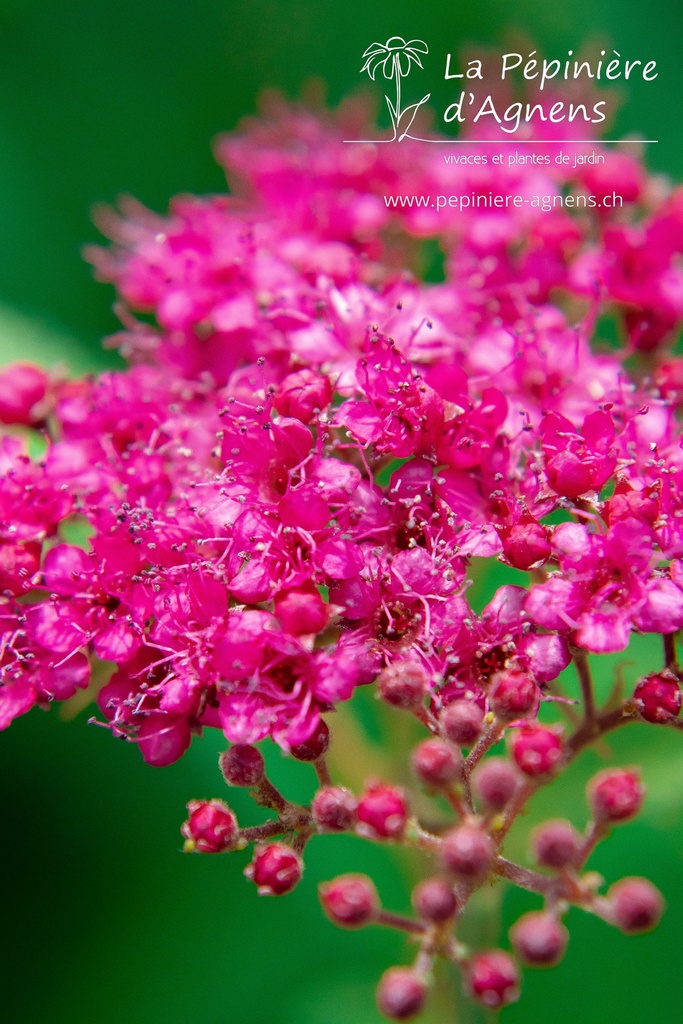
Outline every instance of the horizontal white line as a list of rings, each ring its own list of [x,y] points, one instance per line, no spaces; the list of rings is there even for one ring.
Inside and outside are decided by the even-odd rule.
[[[629,144],[657,144],[660,140],[646,139],[602,139],[580,140],[575,139],[561,140],[551,139],[547,140],[537,139],[526,140],[504,139],[410,139],[416,141],[434,144],[451,145],[461,144],[466,145],[496,144],[537,145],[566,144],[574,144],[599,145],[608,143]],[[397,140],[342,140],[346,143],[372,144],[386,142],[393,142]]]

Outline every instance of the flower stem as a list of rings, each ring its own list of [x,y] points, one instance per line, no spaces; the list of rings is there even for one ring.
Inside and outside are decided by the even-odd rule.
[[[263,840],[282,834],[285,830],[281,822],[269,820],[261,825],[243,828],[239,832],[240,839],[246,843],[257,842]]]
[[[584,707],[584,718],[586,722],[595,720],[596,715],[596,711],[593,682],[590,668],[585,651],[577,648],[573,652],[573,658],[576,668],[581,688]]]
[[[671,670],[676,671],[678,667],[674,633],[670,633],[668,634],[663,634],[663,639],[665,662],[665,666]]]
[[[380,910],[375,913],[374,918],[375,923],[415,934],[423,934],[425,930],[425,925],[408,917],[384,910]]]
[[[314,768],[321,787],[328,787],[332,785],[332,781],[326,759],[325,755],[323,753],[314,763]]]
[[[506,878],[521,888],[544,895],[550,894],[555,886],[555,880],[546,876],[518,865],[502,857],[498,857],[493,868],[496,873]]]

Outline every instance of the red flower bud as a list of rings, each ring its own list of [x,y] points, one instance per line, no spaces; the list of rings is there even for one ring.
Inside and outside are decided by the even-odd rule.
[[[550,868],[560,869],[574,866],[577,862],[582,842],[581,836],[569,821],[561,820],[547,822],[537,828],[532,837],[532,848],[535,859],[539,865]]]
[[[234,814],[223,801],[216,799],[210,800],[192,800],[187,805],[189,818],[181,827],[181,833],[186,839],[185,852],[220,853],[234,848],[238,833],[238,824]]]
[[[412,892],[412,904],[417,914],[422,920],[433,923],[441,923],[452,917],[456,910],[457,904],[452,884],[446,880],[438,877],[434,877],[423,880]]]
[[[318,792],[314,798],[311,809],[314,820],[319,827],[334,832],[345,831],[353,827],[356,822],[358,802],[351,792],[342,787],[326,787]]]
[[[358,874],[346,874],[319,886],[319,895],[324,911],[334,923],[343,927],[360,927],[368,923],[379,908],[379,901],[375,887],[369,877]]]
[[[529,912],[519,919],[510,931],[510,938],[515,951],[522,961],[531,966],[551,966],[560,962],[566,950],[569,936],[567,929],[553,914],[544,911]]]
[[[459,777],[462,764],[462,756],[458,753],[446,742],[438,738],[433,738],[424,741],[415,748],[412,755],[412,765],[416,775],[427,788],[434,789],[439,789],[449,785]]]
[[[509,803],[517,789],[520,782],[520,777],[516,769],[506,758],[488,758],[477,767],[472,777],[472,786],[475,796],[490,811],[501,811]]]
[[[427,676],[423,667],[415,662],[396,662],[384,668],[377,679],[377,688],[378,696],[387,703],[398,708],[410,710],[417,708],[422,704],[427,687]]]
[[[283,380],[274,397],[274,406],[281,415],[298,419],[305,423],[309,423],[317,411],[323,411],[329,403],[332,397],[332,388],[327,377],[321,376],[309,369],[303,369],[289,375]]]
[[[615,925],[627,934],[635,934],[649,931],[656,927],[664,911],[664,901],[656,887],[645,878],[633,877],[622,879],[611,886],[607,894],[610,918]]]
[[[397,839],[403,835],[408,816],[408,805],[400,789],[381,783],[377,783],[370,786],[361,797],[357,811],[358,820],[357,831],[361,834],[374,839]]]
[[[547,531],[539,522],[529,515],[512,527],[501,536],[505,558],[513,567],[525,571],[537,564],[546,561],[551,552],[551,546],[548,540]]]
[[[329,730],[324,721],[321,720],[313,733],[305,742],[292,747],[290,751],[293,757],[300,761],[309,762],[315,761],[325,753],[329,747],[330,737]]]
[[[508,721],[533,714],[537,711],[540,701],[541,693],[538,687],[528,674],[518,669],[512,669],[496,673],[491,681],[491,688],[489,694],[489,703],[492,710],[500,720]]]
[[[275,598],[274,607],[275,613],[285,632],[296,636],[308,634],[316,634],[325,628],[329,619],[329,606],[324,602],[315,588],[299,588],[282,592]]]
[[[641,716],[648,722],[659,724],[667,723],[678,717],[682,704],[682,697],[679,683],[674,674],[666,671],[648,676],[641,680],[636,687],[633,695],[638,705]]]
[[[462,700],[457,700],[443,708],[439,716],[440,727],[445,737],[460,746],[470,747],[475,743],[481,732],[484,715],[483,709],[474,701]]]
[[[226,782],[230,785],[240,787],[250,787],[258,785],[264,776],[265,766],[262,754],[256,747],[244,744],[235,744],[219,756],[219,765]]]
[[[0,370],[0,423],[30,425],[39,421],[40,417],[33,408],[44,400],[49,382],[48,374],[38,366],[28,363],[17,362]]]
[[[556,730],[539,725],[528,725],[521,728],[517,731],[512,741],[512,755],[518,767],[527,775],[532,777],[548,774],[556,767],[562,756],[562,741]]]
[[[587,793],[594,819],[599,822],[612,823],[627,821],[636,816],[642,807],[645,791],[638,772],[619,769],[608,769],[598,773],[589,783]]]
[[[300,857],[289,847],[281,843],[272,843],[256,847],[252,861],[245,869],[244,874],[256,884],[260,895],[282,895],[291,891],[299,882],[303,873],[303,864]]]
[[[406,968],[394,967],[385,972],[381,979],[377,992],[377,1004],[381,1013],[392,1020],[407,1020],[419,1013],[423,1008],[426,996],[426,984],[412,971]]]
[[[470,995],[488,1008],[495,1010],[515,1001],[519,998],[519,972],[513,959],[506,953],[500,950],[492,950],[476,955],[470,963],[466,975],[466,986]]]
[[[442,862],[447,869],[460,877],[471,880],[481,879],[486,875],[495,855],[494,845],[488,834],[476,824],[465,823],[446,833],[443,838],[441,853]]]

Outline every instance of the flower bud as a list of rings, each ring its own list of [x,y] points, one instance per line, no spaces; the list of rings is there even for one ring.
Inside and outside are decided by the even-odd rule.
[[[472,776],[472,788],[475,796],[486,809],[495,812],[503,810],[511,800],[518,787],[520,780],[517,770],[506,758],[487,758],[475,770]]]
[[[412,892],[412,904],[417,914],[422,920],[432,923],[441,923],[451,918],[457,909],[457,904],[451,883],[442,878],[433,877],[422,881]]]
[[[612,885],[607,894],[607,899],[611,921],[626,934],[635,934],[649,931],[656,927],[664,911],[664,901],[656,887],[645,878],[634,877],[622,879]]]
[[[309,634],[316,634],[325,628],[329,619],[329,606],[324,602],[316,589],[311,587],[293,589],[282,592],[275,598],[274,607],[275,613],[285,632],[297,636]]]
[[[528,725],[519,729],[512,740],[512,755],[515,762],[522,772],[527,775],[533,777],[547,774],[554,770],[562,756],[562,741],[556,730],[539,725]]]
[[[48,374],[41,368],[33,364],[17,362],[0,370],[0,423],[11,424],[32,425],[40,419],[35,408],[45,397],[49,382]]]
[[[339,926],[353,928],[362,926],[371,921],[375,913],[379,908],[379,899],[374,885],[368,876],[357,874],[346,874],[319,886],[319,896],[324,910],[330,919]]]
[[[261,752],[254,746],[243,744],[234,744],[219,756],[219,765],[226,782],[230,785],[238,787],[249,787],[256,786],[262,780],[265,770],[265,764]]]
[[[7,596],[7,592],[17,596],[32,590],[34,585],[34,576],[40,570],[42,543],[29,540],[23,543],[0,542],[0,592],[3,596]]]
[[[641,680],[636,687],[633,695],[636,702],[642,718],[649,722],[657,724],[664,724],[677,718],[681,710],[682,698],[679,682],[673,674],[665,670],[664,672],[650,675]]]
[[[552,966],[560,962],[566,950],[569,936],[567,929],[553,914],[545,911],[529,912],[521,917],[511,929],[510,938],[515,951],[522,961],[531,966]]]
[[[313,418],[317,411],[323,411],[329,403],[332,397],[332,388],[328,378],[320,375],[309,369],[304,369],[287,375],[280,385],[274,397],[273,403],[276,409],[281,415],[298,419],[302,422],[308,424]]]
[[[272,843],[256,846],[252,862],[244,869],[244,874],[257,885],[259,895],[283,895],[293,890],[303,875],[303,864],[301,858],[289,847],[281,843]]]
[[[186,852],[219,853],[233,849],[238,835],[238,825],[236,817],[223,801],[216,799],[210,800],[191,800],[187,805],[189,818],[181,827],[181,833],[186,839],[184,848]]]
[[[496,1010],[519,999],[519,972],[513,959],[502,950],[492,950],[475,955],[468,966],[466,977],[466,987],[471,997],[490,1009]]]
[[[330,738],[329,730],[324,721],[320,720],[313,734],[304,742],[295,746],[291,747],[290,752],[295,759],[306,762],[311,762],[316,760],[326,752],[329,746]]]
[[[589,782],[587,793],[593,816],[597,822],[614,823],[627,821],[636,816],[642,807],[645,793],[638,771],[618,769],[607,769],[600,772]]]
[[[412,755],[412,765],[416,775],[427,788],[437,790],[447,786],[456,780],[460,775],[462,764],[462,756],[458,753],[446,742],[438,738],[433,738],[424,741],[415,748]]]
[[[393,663],[382,670],[377,681],[377,691],[380,698],[387,703],[395,707],[412,711],[421,705],[427,688],[427,676],[425,670],[417,662],[405,661]]]
[[[381,783],[375,783],[366,790],[359,801],[357,812],[358,821],[357,830],[360,834],[373,839],[398,839],[403,835],[408,817],[408,806],[401,789]]]
[[[443,708],[439,716],[439,723],[442,732],[447,739],[460,746],[470,747],[475,743],[481,732],[484,716],[484,711],[475,701],[457,700]]]
[[[508,721],[534,714],[538,709],[541,694],[538,687],[528,674],[518,669],[512,669],[496,673],[491,680],[491,688],[489,692],[489,702],[491,709],[500,720]]]
[[[385,972],[380,981],[377,992],[377,1004],[381,1013],[392,1020],[407,1020],[419,1013],[423,1008],[427,992],[426,984],[412,971],[406,968],[394,967]]]
[[[561,869],[571,867],[577,864],[582,842],[581,836],[568,820],[556,820],[547,822],[537,828],[532,836],[532,849],[535,860],[540,866],[556,869]]]
[[[447,869],[462,878],[470,880],[482,879],[486,875],[495,855],[495,850],[491,838],[479,825],[472,823],[465,823],[444,834],[441,850],[441,860]]]
[[[535,565],[546,560],[551,553],[551,546],[548,540],[547,530],[531,516],[511,527],[502,538],[503,549],[506,560],[515,568],[526,571]]]
[[[311,809],[313,818],[319,828],[334,832],[341,832],[352,828],[356,824],[358,802],[351,792],[342,787],[327,787],[317,792],[314,798]]]

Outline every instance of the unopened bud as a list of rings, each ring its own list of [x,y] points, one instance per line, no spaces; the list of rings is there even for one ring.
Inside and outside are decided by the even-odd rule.
[[[476,702],[465,700],[458,700],[444,707],[439,716],[439,725],[444,736],[452,742],[460,746],[470,747],[475,743],[481,733],[485,711]]]
[[[469,880],[481,879],[486,875],[495,855],[495,850],[491,839],[487,833],[476,824],[465,823],[448,832],[443,838],[441,850],[441,859],[446,868],[459,877]]]
[[[414,749],[412,756],[412,765],[416,775],[427,788],[437,790],[449,785],[459,777],[462,764],[462,756],[457,752],[446,742],[438,738],[434,738],[423,741]]]
[[[392,1020],[407,1020],[418,1014],[423,1008],[426,996],[426,984],[412,971],[406,968],[394,967],[385,972],[380,981],[377,992],[377,1004],[381,1013]]]
[[[325,722],[321,720],[313,733],[306,741],[291,748],[290,752],[295,759],[306,762],[316,761],[320,757],[326,752],[329,746],[330,738],[329,730]]]
[[[185,848],[186,852],[221,853],[234,848],[238,834],[237,818],[222,800],[213,799],[211,800],[192,800],[186,805],[190,817],[181,827],[181,833],[186,839]]]
[[[561,820],[547,822],[537,828],[532,837],[532,848],[535,859],[539,865],[549,868],[560,869],[574,867],[577,863],[582,843],[582,839],[579,833],[569,821]]]
[[[489,702],[491,709],[500,720],[508,721],[534,714],[538,709],[541,693],[538,687],[528,674],[518,669],[510,669],[495,674],[491,681],[491,688],[489,692]]]
[[[519,919],[510,931],[510,938],[515,951],[522,961],[531,966],[551,966],[560,962],[565,953],[569,936],[567,929],[553,914],[545,911],[529,912]]]
[[[356,822],[358,802],[350,791],[342,787],[326,787],[315,795],[311,808],[313,819],[320,828],[333,832],[341,832],[352,828]]]
[[[674,720],[680,714],[682,703],[681,689],[677,678],[666,669],[664,672],[648,676],[640,681],[636,687],[633,695],[641,715],[646,721],[657,724],[664,724]]]
[[[254,746],[243,744],[234,744],[219,756],[219,765],[226,782],[230,785],[238,787],[250,787],[258,785],[264,776],[265,764],[261,752]]]
[[[650,931],[658,924],[664,910],[664,901],[658,889],[645,878],[633,877],[623,879],[612,885],[607,894],[607,900],[610,911],[610,918],[615,925],[627,934],[635,934]]]
[[[377,688],[378,696],[387,703],[395,707],[408,710],[414,710],[422,704],[427,688],[428,679],[425,670],[416,662],[405,661],[393,663],[382,670],[377,681]]]
[[[441,923],[451,918],[457,909],[457,903],[452,884],[445,879],[434,876],[423,881],[412,892],[412,904],[417,914],[422,920],[432,923]]]
[[[259,895],[283,895],[291,891],[299,882],[303,873],[303,864],[300,857],[289,847],[281,843],[263,844],[256,847],[252,861],[245,869],[244,874],[257,885]]]
[[[496,812],[503,810],[508,804],[514,795],[520,783],[520,777],[516,769],[506,758],[488,758],[477,767],[472,776],[472,787],[475,797],[489,810]]]
[[[596,821],[608,823],[626,822],[636,816],[642,807],[645,794],[645,790],[641,782],[639,773],[635,770],[607,769],[597,774],[589,783],[587,793],[592,812]]]
[[[490,1009],[496,1010],[519,999],[519,972],[513,959],[502,950],[492,950],[476,955],[470,962],[466,975],[466,986],[470,995],[479,1002]]]
[[[381,783],[377,783],[370,786],[361,797],[357,811],[358,822],[357,831],[361,834],[374,839],[398,839],[403,835],[408,817],[408,806],[401,789]]]
[[[523,773],[532,777],[548,774],[555,769],[562,756],[562,741],[556,730],[539,725],[529,725],[519,728],[512,740],[512,755],[515,762]]]
[[[319,895],[324,910],[333,922],[343,927],[360,927],[368,923],[379,908],[379,901],[375,887],[371,880],[366,876],[358,874],[341,875],[333,881],[319,885]]]

